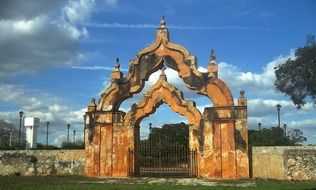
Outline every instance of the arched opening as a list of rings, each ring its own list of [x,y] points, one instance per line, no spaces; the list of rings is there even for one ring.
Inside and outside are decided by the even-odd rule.
[[[124,118],[125,124],[134,127],[134,149],[129,154],[134,167],[129,171],[131,171],[130,175],[143,176],[195,176],[197,172],[196,161],[196,153],[195,149],[199,146],[197,134],[201,124],[202,116],[198,109],[195,106],[195,102],[184,100],[182,92],[167,82],[167,78],[163,70],[157,81],[143,96],[141,101],[137,104],[133,104],[131,109],[126,114]],[[155,113],[160,106],[166,104],[171,108],[172,112],[182,115],[189,123],[188,125],[182,124],[165,125],[161,128],[155,128],[151,127],[148,140],[141,139],[141,121]],[[179,133],[184,132],[183,138],[187,137],[187,142],[183,139],[179,139],[178,143],[172,135],[168,133]],[[161,116],[159,120],[165,122]],[[180,130],[185,128],[186,126],[188,130]],[[164,105],[162,109],[166,108]]]
[[[134,146],[135,148],[131,153],[135,156],[134,165],[136,166],[133,175],[149,177],[153,176],[176,177],[185,177],[194,176],[195,172],[192,163],[195,163],[194,156],[195,151],[190,149],[189,144],[189,124],[187,118],[173,112],[167,104],[162,104],[156,108],[156,112],[140,120],[139,126],[135,126]],[[169,113],[168,117],[161,117],[167,112]]]

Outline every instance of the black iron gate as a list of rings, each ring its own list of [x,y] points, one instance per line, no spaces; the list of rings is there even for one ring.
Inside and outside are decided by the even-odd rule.
[[[191,150],[186,146],[173,143],[163,140],[159,139],[154,141],[152,140],[144,140],[140,142],[138,146],[136,146],[135,150],[129,150],[128,158],[129,164],[129,176],[156,177],[197,177],[197,154],[196,150]]]

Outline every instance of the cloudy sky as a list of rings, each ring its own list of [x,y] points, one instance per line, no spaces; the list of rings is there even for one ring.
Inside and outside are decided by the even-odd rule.
[[[214,48],[219,66],[219,76],[230,88],[235,99],[239,97],[239,90],[244,89],[248,98],[249,122],[249,129],[257,129],[257,123],[261,122],[264,127],[277,126],[276,104],[281,104],[281,124],[287,124],[289,128],[300,128],[310,143],[316,144],[316,110],[311,103],[300,110],[296,110],[290,99],[277,91],[273,85],[275,79],[274,67],[291,57],[296,48],[304,45],[306,34],[316,34],[316,2],[312,0],[274,1],[264,1],[218,0],[212,1],[194,0],[133,0],[34,0],[30,1],[16,0],[1,0],[0,8],[0,119],[18,125],[19,118],[18,111],[23,110],[26,116],[40,117],[42,123],[39,129],[39,141],[44,142],[45,122],[50,120],[50,144],[58,144],[66,139],[66,124],[71,123],[71,130],[77,130],[78,138],[82,138],[83,115],[91,97],[97,98],[107,85],[116,57],[120,57],[121,67],[126,75],[129,60],[133,59],[139,50],[151,44],[155,38],[155,32],[161,17],[165,16],[172,42],[182,45],[198,58],[198,66],[202,72],[208,66],[210,50]],[[148,123],[152,121],[154,128],[164,123],[184,121],[187,119],[172,112],[167,105],[162,105],[155,114],[142,120],[142,137],[148,133]],[[199,109],[212,105],[210,101],[185,88],[175,72],[169,69],[166,72],[170,82],[185,92],[185,98],[195,100]],[[139,101],[139,95],[122,103],[122,110],[127,110],[131,104]],[[159,73],[154,73],[146,86],[154,83]]]

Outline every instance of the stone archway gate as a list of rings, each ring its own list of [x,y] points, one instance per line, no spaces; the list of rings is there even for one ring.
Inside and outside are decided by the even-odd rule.
[[[125,177],[129,175],[128,151],[134,149],[137,143],[135,139],[139,139],[139,124],[142,119],[155,112],[156,108],[163,103],[168,104],[172,110],[186,117],[189,122],[189,148],[197,150],[197,176],[207,178],[222,178],[229,179],[249,177],[247,123],[247,101],[242,90],[238,101],[238,105],[234,107],[234,102],[230,91],[224,82],[218,78],[218,69],[213,51],[212,52],[206,74],[201,72],[197,68],[196,58],[189,53],[184,47],[170,42],[168,29],[163,18],[157,31],[155,43],[141,50],[130,63],[128,74],[124,78],[118,59],[111,77],[111,84],[100,97],[97,104],[93,98],[86,113],[85,142],[85,174],[89,176],[114,177]],[[205,107],[203,114],[196,108],[193,101],[184,100],[182,92],[168,83],[163,71],[158,80],[144,95],[140,102],[132,105],[130,110],[126,113],[119,110],[121,103],[125,100],[140,92],[151,74],[165,67],[165,66],[175,70],[188,88],[194,90],[201,95],[207,96],[213,104],[213,107]]]

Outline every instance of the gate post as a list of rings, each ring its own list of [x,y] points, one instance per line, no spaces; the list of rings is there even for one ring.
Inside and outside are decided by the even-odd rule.
[[[247,100],[244,95],[245,93],[242,89],[240,92],[240,96],[238,100],[238,105],[236,108],[235,114],[236,118],[235,127],[236,132],[235,133],[236,148],[237,168],[237,178],[249,178],[249,167],[248,146],[248,140],[247,109]]]

